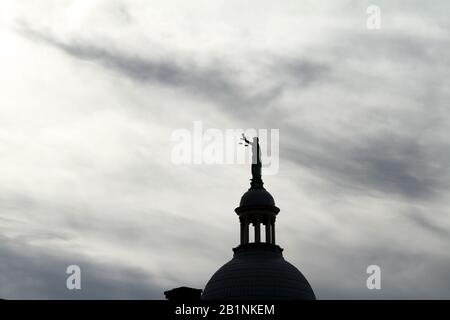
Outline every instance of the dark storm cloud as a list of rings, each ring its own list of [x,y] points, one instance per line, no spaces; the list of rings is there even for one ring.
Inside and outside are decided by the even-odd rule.
[[[422,212],[418,210],[413,210],[407,215],[407,219],[408,218],[420,227],[424,229],[433,234],[450,239],[450,230],[446,229],[446,228],[441,226],[432,219],[431,220],[432,215],[437,213],[431,212]]]
[[[85,200],[78,199],[74,196],[68,205],[63,199],[39,200],[35,199],[30,196],[3,190],[0,200],[0,220],[5,222],[0,228],[0,234],[11,227],[21,228],[24,232],[17,234],[15,238],[25,243],[29,243],[35,240],[55,239],[64,241],[73,240],[78,237],[100,238],[111,243],[119,243],[143,249],[152,247],[152,252],[164,253],[174,247],[183,247],[186,253],[211,255],[211,243],[203,241],[214,237],[218,231],[217,227],[209,225],[201,220],[151,208],[145,209],[138,206],[127,206],[125,215],[125,209],[118,207],[112,207],[107,202],[104,210],[109,212],[109,219],[105,220],[103,215],[98,215],[99,205],[95,208],[91,207]],[[40,227],[34,228],[30,234],[25,232],[28,226],[25,221],[2,217],[2,212],[12,212],[17,210],[28,213],[29,219],[37,223]],[[50,227],[53,223],[58,225],[58,231]],[[85,215],[90,216],[87,220]]]
[[[171,287],[162,288],[153,283],[156,279],[181,285],[197,281],[193,279],[180,279],[180,272],[174,272],[170,268],[158,271],[157,275],[150,274],[144,265],[140,269],[115,266],[101,258],[97,259],[59,251],[51,254],[35,243],[57,243],[63,247],[82,242],[86,244],[99,242],[112,244],[117,251],[133,249],[134,255],[142,261],[152,261],[156,258],[164,260],[164,264],[172,264],[179,255],[179,248],[183,248],[184,261],[189,264],[218,258],[230,248],[217,248],[213,242],[204,239],[213,239],[224,231],[200,220],[155,209],[144,209],[137,204],[120,207],[111,207],[109,202],[102,208],[99,204],[94,208],[84,201],[73,196],[69,204],[62,199],[34,199],[30,196],[3,191],[0,204],[0,236],[2,246],[0,250],[0,261],[9,263],[0,265],[0,298],[28,298],[73,298],[92,299],[96,298],[115,299],[160,299],[164,290]],[[80,291],[70,291],[60,285],[65,283],[66,274],[56,274],[71,264],[79,264],[83,271],[83,280],[87,285]],[[28,220],[20,220],[2,217],[3,212],[27,211]],[[37,283],[37,290],[28,289],[32,284],[32,277]],[[119,254],[115,260],[127,263]],[[108,212],[107,220],[99,211]],[[8,237],[1,236],[13,234]]]
[[[261,111],[270,107],[271,103],[280,95],[286,86],[307,86],[325,75],[329,68],[322,64],[297,58],[273,58],[277,62],[268,68],[267,77],[277,80],[276,84],[263,92],[251,94],[248,88],[239,84],[238,74],[240,71],[219,58],[213,66],[200,66],[186,59],[181,62],[173,57],[168,57],[164,60],[150,60],[104,48],[81,42],[63,42],[48,34],[31,29],[23,21],[18,29],[21,34],[55,47],[76,58],[94,61],[107,68],[136,81],[151,83],[168,87],[184,89],[190,93],[207,99],[211,102],[219,104],[225,111],[235,116],[252,114],[256,110]]]
[[[367,103],[366,93],[381,94],[379,100],[372,102],[377,104],[377,112],[356,113],[353,120],[360,126],[352,134],[340,135],[339,133],[346,130],[344,122],[323,132],[303,122],[300,117],[297,126],[283,122],[294,114],[278,112],[279,125],[283,129],[280,153],[281,157],[301,166],[306,167],[345,192],[370,194],[374,191],[383,193],[387,196],[400,196],[409,199],[428,200],[432,201],[433,197],[443,197],[450,189],[450,140],[432,138],[450,129],[449,116],[447,102],[450,97],[445,85],[447,81],[446,70],[450,69],[450,59],[446,53],[450,48],[450,42],[446,40],[407,35],[391,32],[376,34],[366,33],[360,34],[350,34],[340,37],[327,48],[322,48],[329,65],[334,61],[341,66],[338,74],[333,74],[325,79],[328,83],[340,88],[349,97],[361,100],[360,106],[349,106],[357,112]],[[393,68],[377,73],[368,78],[364,69],[352,68],[351,64],[355,62],[368,66],[379,61]],[[382,95],[386,92],[392,92],[391,97],[409,97],[412,105],[397,105]],[[339,109],[347,107],[340,102],[322,96],[317,98],[319,102],[325,99],[337,109],[324,109],[333,114],[339,114]],[[401,78],[387,83],[385,79],[397,78],[396,71],[411,70],[404,82],[410,81],[409,86],[403,84]],[[363,124],[368,126],[379,125],[383,130],[367,132]],[[318,85],[325,83],[322,77]],[[349,113],[349,119],[353,119],[353,114]]]
[[[338,261],[352,261],[339,266],[340,262],[335,265],[334,271],[327,280],[327,286],[317,281],[315,289],[318,293],[318,299],[334,299],[338,297],[342,299],[450,299],[450,286],[448,280],[450,276],[450,261],[448,257],[437,255],[433,253],[419,253],[414,250],[384,246],[385,247],[367,247],[365,251],[361,249],[357,251],[349,249],[336,248],[329,255],[338,254]],[[366,281],[369,275],[366,271],[369,265],[376,265],[380,267],[381,275],[381,290],[367,290]]]
[[[5,238],[1,237],[2,246],[0,248],[0,276],[0,298],[5,299],[161,299],[163,290],[154,281],[154,276],[142,270],[119,266],[108,263],[96,263],[84,257],[59,252],[52,254],[47,250],[37,248],[17,241],[13,242]],[[81,269],[81,290],[68,290],[66,286],[67,277],[66,270],[69,265],[79,265]]]
[[[373,191],[410,198],[421,199],[428,199],[438,194],[439,190],[446,189],[448,185],[445,180],[449,173],[446,167],[446,159],[437,159],[433,156],[439,153],[440,146],[435,146],[436,150],[427,150],[413,137],[408,137],[398,134],[380,134],[374,137],[364,137],[360,135],[354,139],[331,137],[326,138],[313,136],[302,130],[293,129],[289,131],[294,135],[300,136],[305,142],[300,149],[291,143],[284,146],[280,152],[288,159],[299,165],[309,168],[330,182],[353,192],[362,192],[369,194]],[[322,148],[313,148],[318,145]],[[439,161],[433,164],[432,160]]]
[[[290,59],[282,57],[272,57],[274,66],[271,69],[271,75],[280,83],[280,87],[283,88],[289,87],[295,89],[301,89],[307,87],[307,86],[316,82],[320,84],[328,80],[329,74],[331,70],[331,66],[323,63],[313,63],[313,62],[300,59]]]
[[[356,59],[370,62],[379,59],[388,59],[392,65],[398,64],[403,65],[409,63],[418,64],[417,67],[424,66],[431,67],[450,62],[449,58],[442,49],[450,47],[450,42],[448,39],[436,38],[432,38],[420,35],[406,34],[394,32],[376,33],[370,33],[370,31],[338,36],[335,42],[331,43],[327,53],[341,57],[344,61],[347,59]],[[411,70],[413,75],[415,70]],[[348,49],[351,45],[351,50]]]
[[[88,220],[82,219],[77,219],[76,216],[68,217],[61,224],[69,229],[82,230],[83,234],[90,235],[101,235],[102,239],[106,239],[112,242],[119,242],[123,245],[126,245],[143,248],[152,248],[152,252],[162,254],[175,247],[183,247],[186,253],[190,253],[194,256],[197,254],[209,254],[212,246],[210,242],[205,242],[204,239],[211,239],[218,230],[213,226],[211,226],[201,221],[167,212],[155,210],[148,210],[139,215],[131,207],[128,216],[112,221],[106,221],[101,217],[95,216],[92,213],[92,218]],[[131,214],[135,219],[129,220]],[[135,223],[141,219],[138,225]]]

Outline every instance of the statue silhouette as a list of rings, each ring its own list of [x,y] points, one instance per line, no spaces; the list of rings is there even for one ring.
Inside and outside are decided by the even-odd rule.
[[[261,170],[262,166],[261,159],[261,154],[259,142],[259,138],[258,137],[254,137],[252,142],[251,142],[246,138],[244,134],[242,134],[242,138],[240,139],[245,142],[245,146],[251,145],[252,149],[252,160],[251,171],[252,175],[251,184],[251,188],[263,188],[263,184]]]

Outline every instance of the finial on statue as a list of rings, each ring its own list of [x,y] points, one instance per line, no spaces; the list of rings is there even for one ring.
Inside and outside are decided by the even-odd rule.
[[[245,142],[245,146],[251,145],[252,149],[252,158],[251,173],[252,171],[251,188],[254,189],[259,188],[263,188],[263,184],[261,172],[262,165],[261,160],[261,154],[259,142],[259,138],[258,137],[254,137],[252,142],[251,142],[246,138],[244,134],[242,134],[241,140]],[[242,144],[242,142],[239,143]]]

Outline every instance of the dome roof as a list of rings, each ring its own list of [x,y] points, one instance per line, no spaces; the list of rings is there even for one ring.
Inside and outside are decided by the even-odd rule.
[[[273,197],[272,196],[266,189],[262,188],[250,188],[241,198],[240,203],[240,207],[253,206],[275,206],[275,202]]]
[[[202,295],[202,299],[207,300],[233,300],[252,299],[256,300],[261,299],[296,300],[300,299],[305,300],[311,300],[315,299],[314,292],[306,279],[299,270],[284,259],[281,253],[282,249],[278,246],[264,243],[250,243],[242,245],[235,249],[235,253],[233,259],[220,268],[212,277],[207,284]]]

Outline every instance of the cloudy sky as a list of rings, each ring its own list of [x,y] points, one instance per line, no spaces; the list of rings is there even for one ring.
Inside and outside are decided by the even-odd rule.
[[[318,298],[450,298],[450,106],[450,26],[448,1],[351,1],[263,1],[186,1],[108,0],[86,1],[53,0],[29,1],[2,0],[0,12],[0,298],[13,299],[133,298],[162,299],[164,290],[184,285],[202,289],[214,271],[232,257],[231,248],[238,244],[239,226],[234,209],[249,185],[250,166],[236,164],[210,165],[176,165],[171,161],[172,135],[177,128],[192,130],[194,121],[202,121],[204,127],[217,129],[260,128],[280,130],[279,173],[263,178],[281,210],[277,222],[277,241],[284,249],[285,258],[298,267],[310,282]],[[73,264],[82,267],[82,290],[66,290],[66,267]],[[366,289],[366,267],[375,264],[382,268],[381,290]],[[367,7],[373,3],[381,8],[381,30],[367,29]]]

